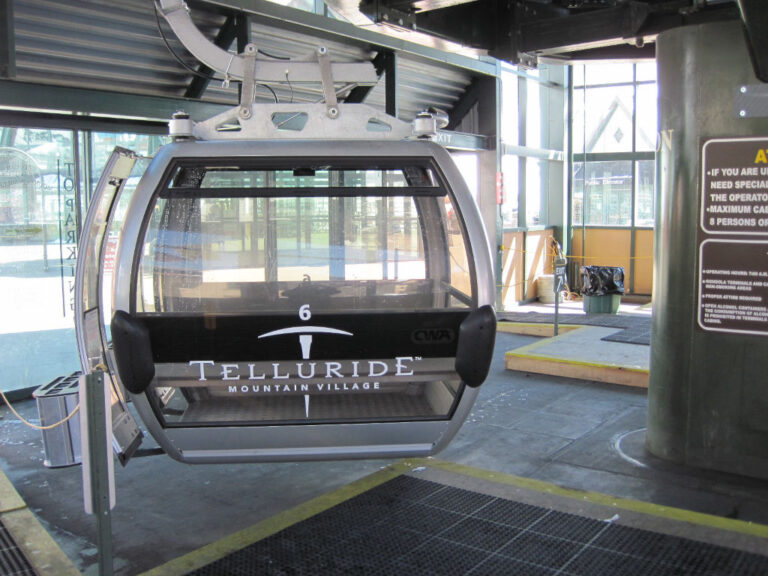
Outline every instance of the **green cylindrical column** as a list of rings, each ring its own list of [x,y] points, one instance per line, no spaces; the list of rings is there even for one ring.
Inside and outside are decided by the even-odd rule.
[[[757,85],[740,22],[685,27],[662,33],[657,40],[660,133],[657,166],[659,187],[655,239],[654,309],[652,327],[647,444],[648,450],[659,457],[690,465],[768,478],[768,335],[748,335],[706,331],[697,325],[699,273],[697,263],[700,235],[701,154],[704,141],[714,138],[768,137],[768,118],[741,118],[735,104],[741,86]]]

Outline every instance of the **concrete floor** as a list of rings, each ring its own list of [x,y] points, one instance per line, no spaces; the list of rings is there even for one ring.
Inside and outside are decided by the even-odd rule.
[[[619,342],[604,340],[620,331],[620,329],[595,326],[582,326],[577,329],[561,334],[555,338],[547,338],[546,341],[536,343],[535,348],[527,347],[538,357],[597,364],[610,364],[648,370],[650,361],[650,351],[649,346],[628,345]]]
[[[644,440],[647,404],[645,390],[556,377],[505,371],[504,352],[537,341],[534,337],[499,333],[490,375],[468,420],[451,445],[437,458],[478,468],[537,479],[568,487],[768,525],[768,485],[763,481],[665,464],[644,453]],[[384,460],[246,465],[184,465],[162,455],[135,459],[116,473],[117,505],[112,515],[116,574],[128,576],[140,573],[376,471],[392,463]],[[4,407],[0,409],[0,466],[34,513],[81,572],[95,573],[96,552],[94,520],[83,513],[80,467],[45,469],[40,433],[21,425]],[[38,416],[33,400],[15,405],[28,419]]]

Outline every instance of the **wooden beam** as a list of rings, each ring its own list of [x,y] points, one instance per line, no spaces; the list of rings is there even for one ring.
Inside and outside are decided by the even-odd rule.
[[[604,364],[538,356],[530,354],[519,354],[512,351],[505,354],[505,368],[511,370],[586,380],[590,380],[642,388],[648,388],[649,370],[639,368],[608,364]]]

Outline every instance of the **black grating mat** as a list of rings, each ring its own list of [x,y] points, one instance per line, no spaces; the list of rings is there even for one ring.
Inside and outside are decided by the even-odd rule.
[[[564,324],[586,325],[622,329],[622,330],[603,338],[601,340],[642,345],[650,345],[651,318],[647,316],[620,314],[559,314],[559,323]],[[503,321],[530,323],[545,323],[550,324],[554,322],[554,314],[531,312],[502,312],[497,313],[498,320]]]
[[[0,575],[5,576],[33,576],[37,574],[4,525],[0,521]]]
[[[423,575],[610,576],[714,576],[723,575],[755,576],[768,574],[768,557],[592,519],[477,493],[407,476],[401,476],[191,573],[195,576],[286,575],[381,575],[414,574]]]

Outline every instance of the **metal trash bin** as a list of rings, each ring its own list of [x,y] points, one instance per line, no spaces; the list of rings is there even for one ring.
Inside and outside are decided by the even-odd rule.
[[[48,426],[62,420],[71,414],[77,406],[79,401],[79,382],[80,372],[76,372],[68,376],[60,377],[34,391],[33,396],[36,400],[41,426]],[[42,436],[45,456],[44,465],[51,468],[71,466],[81,463],[81,449],[80,414],[78,413],[68,421],[54,428],[47,430],[42,430]]]

